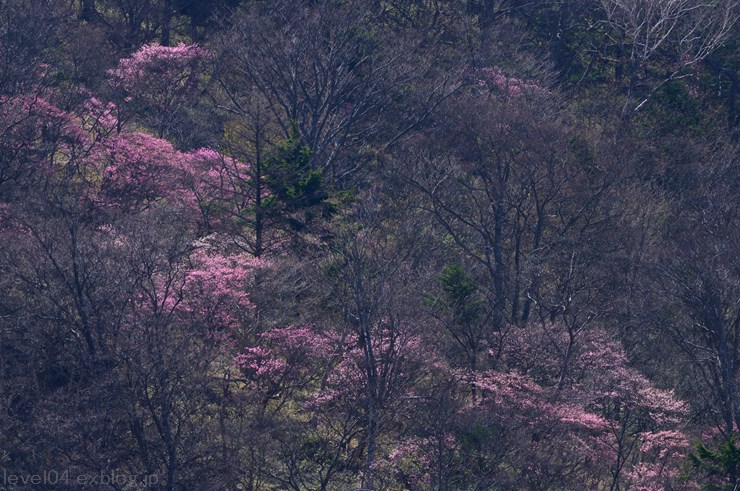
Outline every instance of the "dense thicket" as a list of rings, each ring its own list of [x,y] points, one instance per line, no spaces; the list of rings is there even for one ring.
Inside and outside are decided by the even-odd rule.
[[[738,50],[740,5],[734,0],[565,0],[523,2],[504,0],[206,0],[0,0],[0,464],[3,488],[108,489],[382,490],[587,489],[736,489],[740,482],[740,276]]]

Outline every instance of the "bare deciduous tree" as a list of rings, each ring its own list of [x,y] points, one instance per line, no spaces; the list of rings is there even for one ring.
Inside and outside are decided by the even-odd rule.
[[[621,115],[626,117],[642,108],[660,88],[673,81],[689,76],[697,64],[722,45],[740,15],[740,8],[735,0],[710,1],[706,0],[601,0],[602,7],[606,11],[608,22],[614,33],[628,64],[627,97]],[[657,75],[649,74],[653,69],[651,65],[661,56],[670,56],[670,60],[665,65],[668,71]]]

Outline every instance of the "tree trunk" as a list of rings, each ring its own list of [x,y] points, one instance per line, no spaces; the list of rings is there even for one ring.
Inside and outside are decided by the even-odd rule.
[[[79,19],[83,21],[90,22],[92,21],[97,13],[95,5],[95,0],[82,0],[81,10],[79,15]]]
[[[173,11],[172,6],[172,0],[165,0],[163,3],[162,17],[161,22],[161,39],[160,44],[163,46],[170,46],[170,28]]]

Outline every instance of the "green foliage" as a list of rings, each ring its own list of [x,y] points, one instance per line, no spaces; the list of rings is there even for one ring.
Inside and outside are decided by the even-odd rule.
[[[459,443],[466,449],[477,449],[484,445],[491,437],[494,431],[488,426],[477,422],[473,422],[469,426],[462,428],[458,436]]]
[[[462,302],[475,292],[476,287],[472,279],[467,275],[462,267],[456,264],[446,266],[440,275],[439,278],[445,292],[450,300],[454,303]]]
[[[264,181],[270,192],[270,196],[264,200],[264,208],[281,215],[297,230],[302,229],[318,215],[328,219],[337,209],[337,204],[328,201],[329,195],[324,186],[323,176],[321,171],[312,167],[312,150],[302,142],[294,129],[291,137],[279,147],[273,157],[265,162],[265,174]],[[297,213],[301,213],[302,217],[298,218]]]
[[[311,149],[300,141],[295,131],[288,140],[278,148],[276,155],[266,162],[266,171],[265,182],[273,194],[271,200],[281,202],[289,211],[293,211],[314,206],[321,203],[328,197],[323,188],[321,171],[311,168]]]
[[[697,98],[691,95],[685,84],[680,81],[674,81],[666,85],[657,95],[652,106],[646,117],[650,117],[654,121],[652,125],[664,134],[684,135],[689,132],[699,135],[707,130],[703,125],[707,123],[702,112],[700,103]]]
[[[452,264],[445,267],[438,277],[440,281],[445,295],[443,301],[453,312],[455,323],[461,325],[468,325],[472,324],[481,318],[483,313],[483,305],[477,295],[478,289],[473,278],[469,276],[461,266],[456,264]]]
[[[702,489],[720,490],[721,489],[735,489],[740,469],[740,448],[736,444],[736,438],[734,434],[731,434],[727,441],[723,443],[714,451],[708,448],[701,442],[696,444],[695,451],[689,454],[689,459],[694,468],[702,472],[708,478]]]

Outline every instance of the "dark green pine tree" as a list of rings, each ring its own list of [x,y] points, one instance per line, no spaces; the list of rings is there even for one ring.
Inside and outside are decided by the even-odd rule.
[[[321,171],[313,168],[311,159],[312,153],[311,149],[300,140],[295,131],[289,139],[277,149],[276,155],[265,162],[265,183],[272,195],[265,201],[265,209],[282,215],[293,229],[299,231],[305,229],[314,218],[318,210],[324,213],[327,203],[328,194],[324,185]]]
[[[731,434],[727,441],[722,444],[715,450],[711,450],[702,443],[697,444],[694,452],[689,455],[689,459],[693,466],[707,477],[707,482],[703,484],[702,489],[715,490],[737,489],[738,481],[740,474],[740,448],[736,444],[736,438],[734,434]]]

